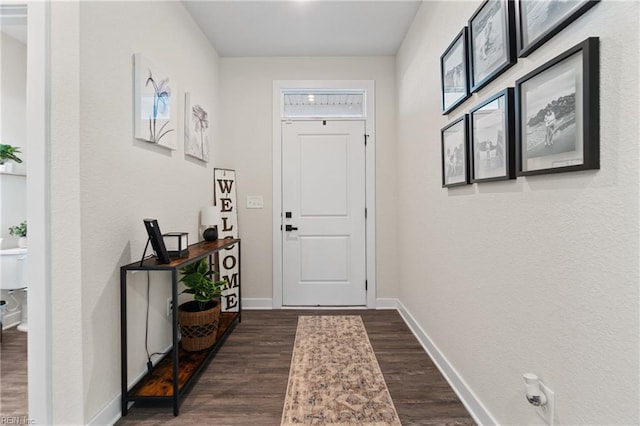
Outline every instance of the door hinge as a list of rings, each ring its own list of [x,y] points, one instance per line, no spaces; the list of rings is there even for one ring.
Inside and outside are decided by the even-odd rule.
[[[369,290],[368,289],[368,280],[365,280],[365,291]]]
[[[367,208],[365,208],[365,220],[367,218],[368,214]]]
[[[367,143],[369,136],[370,135],[366,134],[364,136],[364,143],[366,147],[367,145]]]

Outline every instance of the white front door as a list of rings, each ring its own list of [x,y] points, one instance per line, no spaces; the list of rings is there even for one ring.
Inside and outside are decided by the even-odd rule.
[[[282,123],[282,194],[283,302],[284,306],[347,306],[366,305],[365,162],[364,121],[320,121],[295,121]]]

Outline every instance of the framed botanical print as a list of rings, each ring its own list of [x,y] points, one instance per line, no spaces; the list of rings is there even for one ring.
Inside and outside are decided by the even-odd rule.
[[[529,175],[564,172],[599,168],[599,38],[591,37],[560,55],[516,81],[516,142],[518,166],[518,175]]]
[[[471,91],[476,92],[498,76],[507,69],[516,63],[515,26],[515,15],[513,2],[509,0],[485,0],[474,14],[469,21],[469,72]]]
[[[468,145],[468,115],[466,114],[441,129],[442,187],[451,187],[469,184]]]
[[[599,0],[516,0],[517,14],[518,57],[525,57],[542,45],[599,2]]]
[[[167,72],[158,67],[142,54],[134,54],[134,137],[175,151],[177,146],[176,127],[177,119],[176,94],[175,81],[171,79]]]
[[[471,171],[471,182],[480,182],[510,179],[515,179],[515,151],[514,138],[515,134],[514,109],[514,88],[508,88],[492,96],[470,111],[470,149]]]
[[[464,27],[461,32],[457,35],[441,57],[440,59],[441,73],[442,108],[443,114],[447,114],[453,110],[470,96],[468,81],[467,36],[467,27]]]
[[[184,147],[185,155],[207,162],[208,162],[210,153],[209,138],[210,118],[209,113],[210,109],[202,101],[196,93],[186,92],[185,95],[184,135]]]

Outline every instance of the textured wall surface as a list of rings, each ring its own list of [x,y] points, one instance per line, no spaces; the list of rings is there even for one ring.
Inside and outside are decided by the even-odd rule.
[[[273,113],[273,80],[375,80],[376,100],[376,186],[377,240],[385,242],[377,247],[377,276],[378,288],[377,297],[395,297],[395,279],[396,263],[393,207],[395,196],[395,108],[394,57],[344,57],[322,58],[221,58],[221,68],[223,117],[222,138],[225,144],[223,165],[237,170],[239,227],[243,243],[243,297],[254,298],[272,298],[272,238],[277,236],[272,236],[272,201]],[[246,195],[263,195],[266,204],[262,210],[246,209]]]
[[[638,2],[602,1],[569,27],[476,94],[447,117],[440,114],[439,57],[481,2],[424,2],[397,57],[398,111],[399,230],[400,298],[475,394],[501,424],[536,424],[542,422],[524,400],[523,372],[535,372],[556,394],[556,424],[638,424],[638,376],[639,190],[638,105]],[[590,36],[600,36],[601,69],[601,170],[521,178],[511,181],[476,184],[448,190],[441,188],[440,128],[517,79]]]
[[[211,105],[211,139],[216,141],[219,124],[216,95],[218,91],[218,56],[180,2],[85,2],[79,3],[57,3],[52,6],[52,82],[54,103],[52,107],[52,242],[54,325],[54,420],[62,424],[87,423],[120,393],[119,267],[140,258],[147,238],[142,220],[148,217],[157,218],[163,232],[187,231],[192,243],[199,240],[199,210],[213,201],[213,172],[218,146],[212,145],[212,161],[206,164],[184,156],[182,126],[185,91],[196,92]],[[178,97],[178,145],[175,152],[133,139],[133,79],[132,56],[140,52],[172,75],[172,95]],[[146,306],[146,273],[130,276],[129,301],[129,377],[133,378],[145,369],[144,329]],[[166,300],[169,295],[168,274],[151,274],[149,351],[163,351],[170,343],[170,329],[166,313]],[[83,366],[69,370],[70,365]]]

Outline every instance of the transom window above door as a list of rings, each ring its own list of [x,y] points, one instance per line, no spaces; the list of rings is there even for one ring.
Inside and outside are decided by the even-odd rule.
[[[366,118],[366,103],[364,91],[327,90],[318,91],[310,90],[293,90],[283,92],[282,105],[282,117],[286,119],[307,118]]]

